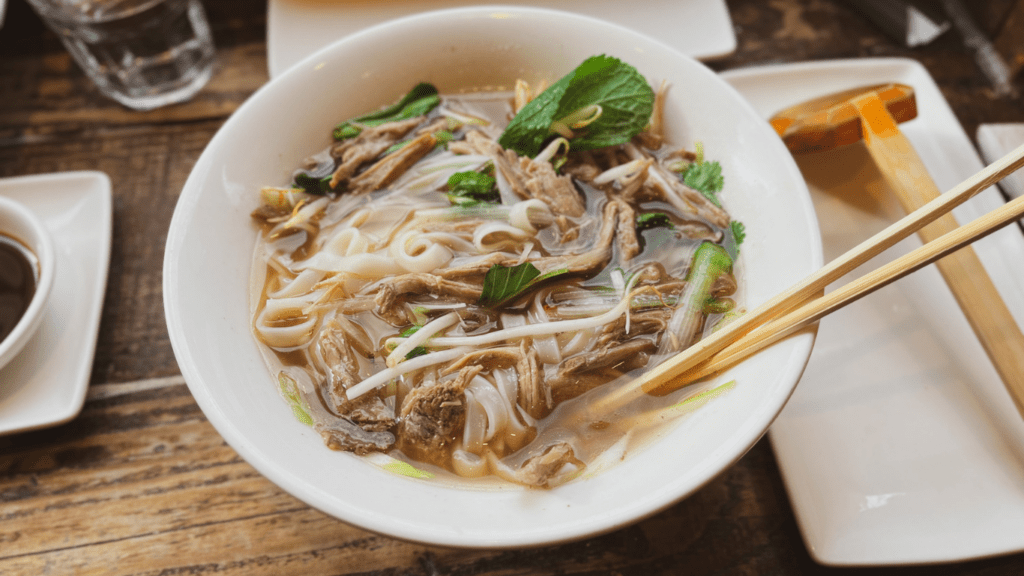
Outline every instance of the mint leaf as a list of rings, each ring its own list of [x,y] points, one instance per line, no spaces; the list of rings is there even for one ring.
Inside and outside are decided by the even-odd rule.
[[[454,204],[465,206],[487,202],[492,203],[500,201],[500,197],[496,187],[496,180],[492,176],[476,171],[465,171],[453,174],[448,180],[447,185],[449,189],[448,198]]]
[[[532,263],[526,262],[515,266],[507,267],[497,264],[489,269],[484,279],[482,293],[478,303],[483,306],[496,306],[504,303],[513,298],[523,294],[530,288],[545,280],[569,272],[566,268],[551,271],[542,275]]]
[[[534,157],[541,151],[544,142],[552,133],[552,126],[556,121],[570,116],[588,106],[601,106],[601,113],[598,118],[584,127],[573,129],[576,134],[570,141],[570,149],[583,150],[621,144],[627,141],[646,127],[653,109],[654,94],[646,80],[635,68],[612,57],[602,55],[588,58],[574,70],[540,94],[519,112],[502,134],[499,144],[524,156]]]
[[[550,128],[554,120],[558,105],[574,75],[574,70],[549,87],[520,110],[505,129],[498,141],[502,147],[513,150],[522,156],[535,157],[541,150],[544,142],[551,133]]]
[[[653,228],[660,227],[675,229],[675,227],[668,215],[662,212],[650,212],[639,215],[636,219],[636,230],[641,231]]]
[[[421,83],[416,86],[397,103],[377,111],[357,117],[339,124],[334,128],[333,135],[336,140],[342,140],[356,136],[361,133],[362,126],[373,126],[423,115],[430,111],[441,102],[436,88],[428,83]]]
[[[633,67],[615,58],[603,55],[590,58],[580,65],[565,92],[554,115],[555,120],[565,117],[589,105],[599,105],[602,110],[600,117],[582,129],[577,137],[570,139],[570,147],[575,150],[585,150],[623,144],[645,128],[653,111],[654,93],[644,77]]]
[[[698,191],[715,205],[721,208],[721,202],[716,198],[716,193],[721,191],[724,185],[724,177],[722,176],[720,164],[716,161],[708,162],[694,163],[690,165],[684,174],[684,183],[691,188]]]

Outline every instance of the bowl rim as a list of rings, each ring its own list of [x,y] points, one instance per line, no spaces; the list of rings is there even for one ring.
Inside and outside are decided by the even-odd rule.
[[[546,545],[577,540],[608,532],[639,521],[662,510],[695,492],[737,461],[761,438],[792,393],[809,357],[816,330],[810,329],[794,337],[792,351],[785,365],[786,373],[779,378],[792,383],[785,394],[776,395],[775,402],[758,410],[760,418],[746,423],[736,444],[727,446],[730,456],[722,465],[708,466],[681,492],[673,484],[643,497],[644,506],[635,507],[626,517],[609,515],[554,532],[545,529],[500,541],[478,537],[472,534],[424,533],[419,525],[408,525],[372,514],[353,517],[351,509],[336,503],[312,485],[296,486],[294,477],[256,448],[220,409],[203,377],[191,360],[187,340],[178,317],[178,291],[172,280],[177,276],[178,261],[172,256],[186,234],[180,223],[188,206],[196,201],[187,191],[201,187],[199,174],[210,160],[208,151],[218,146],[228,132],[265,92],[302,74],[301,70],[314,68],[325,56],[368,37],[377,35],[395,26],[441,18],[479,16],[506,12],[525,16],[571,18],[652,45],[676,57],[695,62],[717,78],[706,66],[653,38],[614,23],[583,15],[545,8],[495,5],[453,8],[426,12],[384,22],[340,39],[310,55],[257,90],[221,127],[207,146],[185,184],[172,220],[166,243],[163,280],[165,312],[171,343],[184,378],[197,402],[219,433],[246,461],[283,490],[313,507],[361,528],[396,538],[429,544],[467,548],[517,548]],[[820,233],[809,194],[794,161],[784,167],[788,177],[803,185],[803,207],[813,241],[810,253],[816,267],[822,264]],[[721,89],[734,93],[736,102],[752,117],[759,117],[750,104],[731,86],[721,80]],[[777,149],[786,151],[779,140]]]
[[[38,263],[38,276],[34,293],[29,305],[13,329],[0,344],[0,369],[12,360],[29,341],[39,326],[53,287],[56,270],[56,253],[50,231],[38,216],[21,203],[9,198],[0,196],[0,211],[12,215],[15,220],[26,227],[35,238],[29,239],[15,236],[8,230],[0,230],[4,234],[23,244],[32,241],[26,247],[34,253]]]

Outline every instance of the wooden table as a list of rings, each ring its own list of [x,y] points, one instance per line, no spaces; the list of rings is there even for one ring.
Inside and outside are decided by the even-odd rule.
[[[227,116],[266,80],[265,4],[250,0],[206,0],[218,48],[219,65],[211,82],[192,102],[147,113],[133,113],[101,97],[22,0],[11,0],[0,36],[0,177],[92,168],[108,173],[114,184],[114,224],[110,274],[88,400],[81,415],[66,426],[0,437],[0,574],[427,574],[777,574],[840,573],[814,564],[803,545],[770,446],[763,439],[735,465],[696,494],[648,520],[601,537],[567,545],[519,551],[465,551],[412,544],[365,532],[309,508],[267,481],[229,448],[199,410],[179,373],[164,324],[161,288],[162,251],[176,198],[195,160]],[[981,122],[1024,121],[1023,101],[996,98],[955,33],[914,52],[898,46],[841,3],[827,0],[728,0],[740,42],[736,54],[713,64],[715,69],[813,59],[894,55],[919,58],[932,73],[970,135]],[[1024,553],[1006,557],[942,567],[842,571],[887,574],[1024,574]],[[995,1],[971,7],[977,20],[991,34],[1011,2]]]

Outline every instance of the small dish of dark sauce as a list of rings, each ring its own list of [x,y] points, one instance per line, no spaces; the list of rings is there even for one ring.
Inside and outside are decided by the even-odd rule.
[[[20,241],[0,232],[0,342],[4,341],[13,330],[28,308],[36,290],[39,271],[38,261],[34,253]]]

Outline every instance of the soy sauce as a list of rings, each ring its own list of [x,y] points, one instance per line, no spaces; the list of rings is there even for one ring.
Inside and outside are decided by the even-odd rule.
[[[27,309],[36,289],[36,272],[35,257],[29,249],[13,238],[0,233],[0,343],[4,340],[13,330]]]

